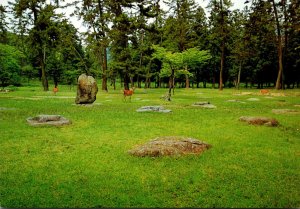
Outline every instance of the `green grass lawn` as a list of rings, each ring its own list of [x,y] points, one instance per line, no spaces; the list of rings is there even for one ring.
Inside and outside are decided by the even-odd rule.
[[[281,115],[272,113],[272,109],[296,109],[300,111],[300,107],[294,106],[300,103],[300,90],[270,91],[283,92],[288,96],[234,95],[245,91],[259,93],[257,89],[245,90],[224,89],[221,93],[218,89],[176,89],[170,103],[159,98],[166,93],[168,89],[136,89],[131,102],[124,102],[121,90],[111,90],[107,93],[99,91],[94,106],[90,107],[74,105],[76,90],[62,85],[56,97],[51,92],[43,92],[40,87],[19,87],[14,92],[0,93],[0,128],[1,132],[0,149],[0,207],[44,208],[141,207],[240,207],[281,207],[293,208],[300,206],[300,114]],[[200,155],[190,155],[178,157],[139,158],[129,155],[127,151],[137,146],[160,136],[185,136],[203,140],[213,147]],[[71,120],[73,124],[61,127],[32,127],[27,124],[26,119],[40,114],[59,114]],[[276,118],[281,124],[277,127],[253,126],[237,120],[242,116],[263,116]],[[158,113],[139,113],[135,110],[144,105],[161,105],[173,112],[168,114]],[[202,109],[190,105],[199,101],[208,101],[218,107],[215,109]],[[237,99],[246,103],[226,102],[231,99]],[[248,101],[247,98],[259,98],[259,101]]]

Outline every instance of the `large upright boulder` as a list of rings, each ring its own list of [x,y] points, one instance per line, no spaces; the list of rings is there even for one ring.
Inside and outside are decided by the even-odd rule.
[[[97,88],[96,80],[91,76],[87,76],[86,74],[82,74],[78,77],[77,94],[75,101],[76,104],[89,104],[93,103],[96,99],[96,95],[98,91],[98,86]]]

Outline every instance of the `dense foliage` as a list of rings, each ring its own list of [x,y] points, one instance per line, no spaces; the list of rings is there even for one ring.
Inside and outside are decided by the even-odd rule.
[[[170,0],[166,1],[132,0],[117,1],[99,0],[78,0],[68,4],[58,1],[50,2],[42,0],[14,0],[7,6],[0,6],[0,42],[2,47],[0,63],[1,69],[1,86],[15,84],[16,78],[39,78],[46,92],[49,88],[48,79],[56,85],[60,83],[71,84],[75,83],[78,75],[84,72],[102,79],[102,90],[108,91],[108,80],[115,89],[116,78],[120,80],[126,90],[131,86],[150,88],[152,82],[157,87],[202,87],[206,88],[209,83],[214,89],[217,83],[221,91],[225,87],[234,87],[239,88],[241,82],[247,87],[255,87],[259,88],[272,87],[279,89],[299,87],[300,83],[300,3],[296,0],[267,0],[246,1],[244,10],[231,10],[232,2],[228,0],[210,0],[206,11],[193,0]],[[87,30],[80,34],[68,19],[61,12],[66,6],[74,9],[73,15],[82,20]],[[170,60],[180,55],[180,64],[176,61],[176,70]],[[14,66],[7,67],[8,62],[6,56],[15,59]],[[16,47],[15,52],[20,51],[19,56],[12,55],[8,47]],[[196,53],[207,53],[206,60],[202,60]],[[158,51],[166,53],[158,55]]]

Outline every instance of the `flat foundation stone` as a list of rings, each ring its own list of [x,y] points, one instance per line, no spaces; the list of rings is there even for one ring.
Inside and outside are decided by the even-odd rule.
[[[138,112],[154,112],[169,113],[173,111],[163,108],[165,107],[159,106],[143,106],[136,110]]]
[[[210,109],[214,109],[217,107],[215,105],[211,104],[210,103],[210,102],[205,101],[203,102],[195,102],[192,106],[200,107]]]
[[[39,115],[35,117],[30,117],[26,119],[29,124],[33,126],[41,126],[46,125],[55,126],[59,126],[66,125],[71,123],[71,121],[60,115]]]
[[[170,156],[174,156],[192,154],[200,154],[206,150],[212,147],[211,145],[196,139],[184,137],[172,136],[167,136],[165,137],[159,137],[143,145],[137,146],[137,147],[133,149],[128,151],[128,153],[134,156],[140,157],[144,157],[148,156],[151,157]]]
[[[231,100],[227,100],[227,102],[231,102],[240,103],[247,103],[239,100],[233,99]]]
[[[247,101],[259,101],[261,99],[257,98],[248,98]]]
[[[300,114],[300,111],[299,110],[289,109],[272,109],[272,112],[276,114]]]
[[[238,119],[241,121],[243,121],[249,123],[247,124],[258,125],[262,125],[274,127],[274,126],[278,126],[279,124],[279,123],[276,119],[272,118],[262,117],[243,116]]]

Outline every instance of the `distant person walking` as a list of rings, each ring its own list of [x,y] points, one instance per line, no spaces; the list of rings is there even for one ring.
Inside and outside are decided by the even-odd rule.
[[[53,90],[55,96],[58,91],[58,88],[56,84],[55,87],[54,86]]]

